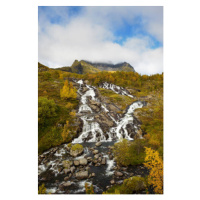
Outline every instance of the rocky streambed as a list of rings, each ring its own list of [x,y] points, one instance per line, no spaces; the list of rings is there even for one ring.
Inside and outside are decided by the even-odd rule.
[[[144,176],[147,174],[147,170],[142,166],[121,167],[117,166],[115,161],[114,161],[111,149],[114,142],[104,142],[102,143],[82,143],[84,148],[77,155],[73,154],[70,149],[69,145],[65,144],[58,147],[53,148],[39,156],[38,165],[39,163],[38,172],[38,185],[40,186],[44,183],[46,188],[47,188],[46,192],[53,194],[85,194],[85,183],[93,184],[95,194],[100,194],[114,184],[122,184],[124,179],[126,179],[132,176]]]

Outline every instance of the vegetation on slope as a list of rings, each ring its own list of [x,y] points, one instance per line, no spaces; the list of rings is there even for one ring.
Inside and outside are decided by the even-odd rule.
[[[63,80],[63,74],[58,70],[52,70],[45,66],[38,63],[38,148],[39,154],[46,150],[50,148],[61,144],[65,142],[70,142],[76,133],[76,127],[73,126],[75,119],[75,114],[74,109],[78,106],[78,101],[76,98],[76,89],[73,88],[72,84],[68,83]]]
[[[148,76],[146,75],[141,75],[135,72],[128,72],[118,71],[114,73],[102,71],[103,72],[80,74],[50,69],[44,65],[38,64],[39,68],[38,73],[39,76],[38,81],[39,108],[39,112],[44,108],[40,108],[41,102],[49,106],[44,109],[48,110],[45,117],[39,114],[39,133],[38,138],[39,142],[38,147],[40,153],[49,148],[60,144],[64,141],[71,141],[71,139],[75,134],[72,127],[75,119],[74,110],[78,104],[78,100],[72,94],[72,98],[63,98],[61,92],[64,87],[65,80],[69,80],[72,78],[88,80],[89,84],[96,86],[104,82],[112,83],[127,88],[132,95],[136,96],[136,100],[145,100],[148,105],[135,111],[135,115],[142,123],[141,128],[144,135],[143,139],[139,139],[135,138],[135,140],[131,142],[124,140],[116,144],[113,151],[115,155],[118,165],[128,165],[145,164],[146,160],[144,159],[149,156],[145,148],[149,148],[152,150],[151,154],[158,154],[159,163],[162,163],[163,155],[163,74],[157,74]],[[101,95],[109,99],[109,101],[121,106],[122,111],[126,106],[131,104],[135,100],[128,97],[117,94],[109,90],[99,88]],[[147,183],[154,186],[155,189],[155,193],[162,193],[162,167],[158,167],[159,172],[156,183],[151,182],[149,177]],[[66,84],[68,88],[73,87],[68,82]],[[120,190],[119,188],[116,190],[117,194]],[[153,164],[150,168],[146,165],[151,171]],[[152,162],[155,157],[151,157]]]

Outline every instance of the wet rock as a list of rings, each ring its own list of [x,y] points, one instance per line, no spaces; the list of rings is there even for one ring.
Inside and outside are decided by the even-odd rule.
[[[94,165],[95,164],[99,161],[95,159],[93,161]]]
[[[76,178],[79,179],[84,179],[88,178],[88,171],[80,171],[82,172],[77,172],[76,174]]]
[[[75,166],[79,166],[80,163],[79,160],[74,160],[74,164]]]
[[[62,184],[64,188],[65,187],[71,186],[71,182],[69,181],[66,182]]]
[[[111,184],[115,184],[115,180],[114,179],[110,181]]]
[[[83,158],[79,160],[81,166],[82,165],[87,165],[88,162],[87,159]]]
[[[71,172],[71,173],[75,173],[74,172],[76,168],[74,166],[70,168]]]
[[[123,176],[123,173],[118,171],[117,171],[115,172],[115,176],[121,176],[119,177]]]
[[[96,159],[100,158],[99,157],[99,154],[97,154],[93,157]]]
[[[97,167],[101,165],[102,164],[98,163],[94,165],[97,166]]]
[[[105,165],[106,163],[106,159],[107,158],[103,157],[101,164]]]
[[[73,161],[65,160],[63,161],[62,162],[64,168],[69,168],[72,164],[73,166]]]
[[[100,156],[98,159],[98,162],[101,162],[102,160],[102,158]]]
[[[64,178],[64,181],[66,181],[70,178],[68,176]]]
[[[88,166],[84,169],[87,171],[89,171],[90,167]]]
[[[92,173],[91,176],[94,177],[95,177],[95,173]]]
[[[88,162],[92,161],[92,157],[87,157]]]
[[[63,172],[66,174],[72,171],[69,169],[65,169],[67,168],[63,169]]]
[[[82,145],[78,144],[74,144],[76,145],[73,145],[70,151],[70,155],[74,157],[76,157],[82,154],[84,150]]]
[[[95,144],[97,147],[102,145],[102,143],[100,142],[98,142]]]
[[[98,154],[99,151],[98,150],[94,150],[93,153],[94,154]]]

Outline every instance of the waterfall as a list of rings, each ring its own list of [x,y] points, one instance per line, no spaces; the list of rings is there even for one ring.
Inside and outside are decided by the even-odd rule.
[[[78,93],[81,94],[81,101],[80,99],[81,104],[79,107],[78,113],[82,113],[81,120],[83,121],[83,125],[82,132],[79,136],[79,137],[74,139],[71,143],[81,143],[86,141],[88,142],[107,141],[111,141],[114,139],[118,139],[124,138],[129,140],[133,140],[128,132],[127,127],[128,124],[133,124],[133,113],[136,108],[140,108],[143,107],[143,103],[139,101],[132,103],[125,114],[122,118],[117,120],[113,117],[112,116],[109,110],[107,109],[105,104],[104,104],[96,97],[95,88],[84,83],[83,80],[80,80],[75,82],[79,84],[79,86]],[[95,113],[92,110],[88,104],[88,98],[89,98],[100,103],[101,104],[101,108],[110,118],[115,124],[115,126],[111,128],[110,129],[107,133],[104,133],[101,128],[99,123],[95,121],[94,117]],[[106,89],[109,89],[119,94],[126,95],[132,97],[126,89],[116,85],[105,82],[100,86]],[[87,92],[82,92],[83,88],[84,87],[88,88]],[[135,131],[137,129],[137,125],[135,124],[134,123],[134,127]],[[107,135],[107,138],[104,136]]]

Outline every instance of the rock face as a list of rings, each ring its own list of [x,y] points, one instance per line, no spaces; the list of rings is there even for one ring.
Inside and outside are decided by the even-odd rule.
[[[80,171],[82,172],[77,172],[76,174],[76,178],[79,179],[86,179],[88,176],[88,171]]]

